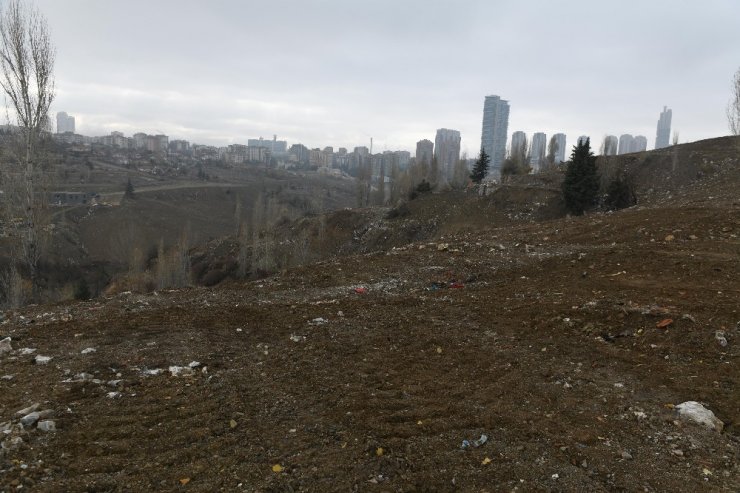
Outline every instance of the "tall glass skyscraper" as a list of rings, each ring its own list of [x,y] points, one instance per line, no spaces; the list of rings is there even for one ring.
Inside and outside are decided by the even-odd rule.
[[[657,131],[655,145],[655,149],[665,148],[669,146],[671,122],[672,116],[672,110],[668,109],[664,105],[664,109],[660,116],[657,126]]]
[[[502,100],[499,96],[493,95],[485,97],[482,126],[482,136],[481,143],[482,147],[491,159],[491,164],[489,170],[489,174],[500,176],[501,167],[505,158],[508,127],[509,107],[508,101]]]

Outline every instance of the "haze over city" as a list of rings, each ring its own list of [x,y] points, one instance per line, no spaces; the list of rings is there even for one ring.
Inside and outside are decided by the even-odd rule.
[[[365,146],[373,136],[377,151],[399,149],[413,151],[418,140],[432,137],[439,127],[459,129],[463,151],[475,156],[480,146],[483,97],[495,93],[510,102],[509,131],[565,133],[569,150],[578,135],[592,135],[595,148],[605,134],[645,135],[653,148],[657,118],[665,104],[673,110],[673,128],[684,142],[726,134],[725,108],[731,77],[737,66],[739,3],[719,0],[679,5],[665,1],[645,3],[632,1],[603,5],[580,1],[556,2],[369,2],[255,2],[130,1],[121,10],[90,0],[53,1],[39,0],[37,4],[47,17],[59,56],[56,65],[57,97],[51,111],[67,111],[76,116],[78,133],[104,136],[112,131],[161,133],[205,144],[224,145],[262,136],[313,146]]]

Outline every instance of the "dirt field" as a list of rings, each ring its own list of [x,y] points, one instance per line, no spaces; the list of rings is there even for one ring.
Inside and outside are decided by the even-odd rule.
[[[740,491],[740,203],[736,168],[683,190],[679,199],[656,194],[653,201],[616,213],[534,222],[531,216],[485,227],[444,228],[444,237],[383,251],[328,260],[261,281],[143,295],[125,294],[103,300],[32,308],[5,314],[0,336],[11,336],[12,351],[0,355],[0,437],[0,491],[181,491],[378,491]],[[686,401],[700,401],[725,424],[721,433],[681,419],[673,406]],[[17,411],[38,402],[57,431],[42,431],[32,424],[23,429]],[[481,211],[490,209],[493,197],[480,199]],[[33,363],[39,355],[53,358],[46,364]]]

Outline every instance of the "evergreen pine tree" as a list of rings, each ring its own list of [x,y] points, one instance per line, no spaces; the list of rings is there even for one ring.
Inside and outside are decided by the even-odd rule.
[[[563,195],[567,209],[575,215],[581,215],[588,209],[594,206],[597,202],[599,187],[599,179],[596,167],[596,158],[590,148],[590,140],[586,138],[586,142],[580,142],[574,147],[570,160],[567,164],[566,174],[562,186]]]
[[[471,180],[475,183],[479,184],[487,175],[490,162],[490,158],[487,154],[483,148],[481,148],[479,156],[470,175]]]
[[[130,178],[129,177],[126,187],[124,195],[127,198],[132,198],[134,197],[134,193],[135,191],[132,183]]]

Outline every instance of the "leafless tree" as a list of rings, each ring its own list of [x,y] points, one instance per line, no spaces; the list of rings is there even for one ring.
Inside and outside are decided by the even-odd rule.
[[[6,96],[6,108],[9,121],[12,113],[18,127],[17,137],[23,149],[17,155],[21,168],[17,174],[22,185],[20,205],[23,211],[23,221],[21,229],[22,246],[20,257],[27,266],[34,291],[38,288],[38,267],[42,248],[40,212],[43,206],[43,194],[39,194],[40,178],[40,142],[43,135],[50,128],[49,109],[55,95],[54,70],[55,52],[45,17],[34,7],[30,7],[20,0],[9,0],[0,14],[0,84]]]
[[[674,172],[677,170],[679,162],[678,148],[679,138],[679,132],[675,130],[673,134],[672,145],[673,145],[672,150],[672,171]]]
[[[733,78],[731,93],[731,97],[727,106],[727,111],[728,125],[732,135],[740,136],[740,69],[738,69]]]

